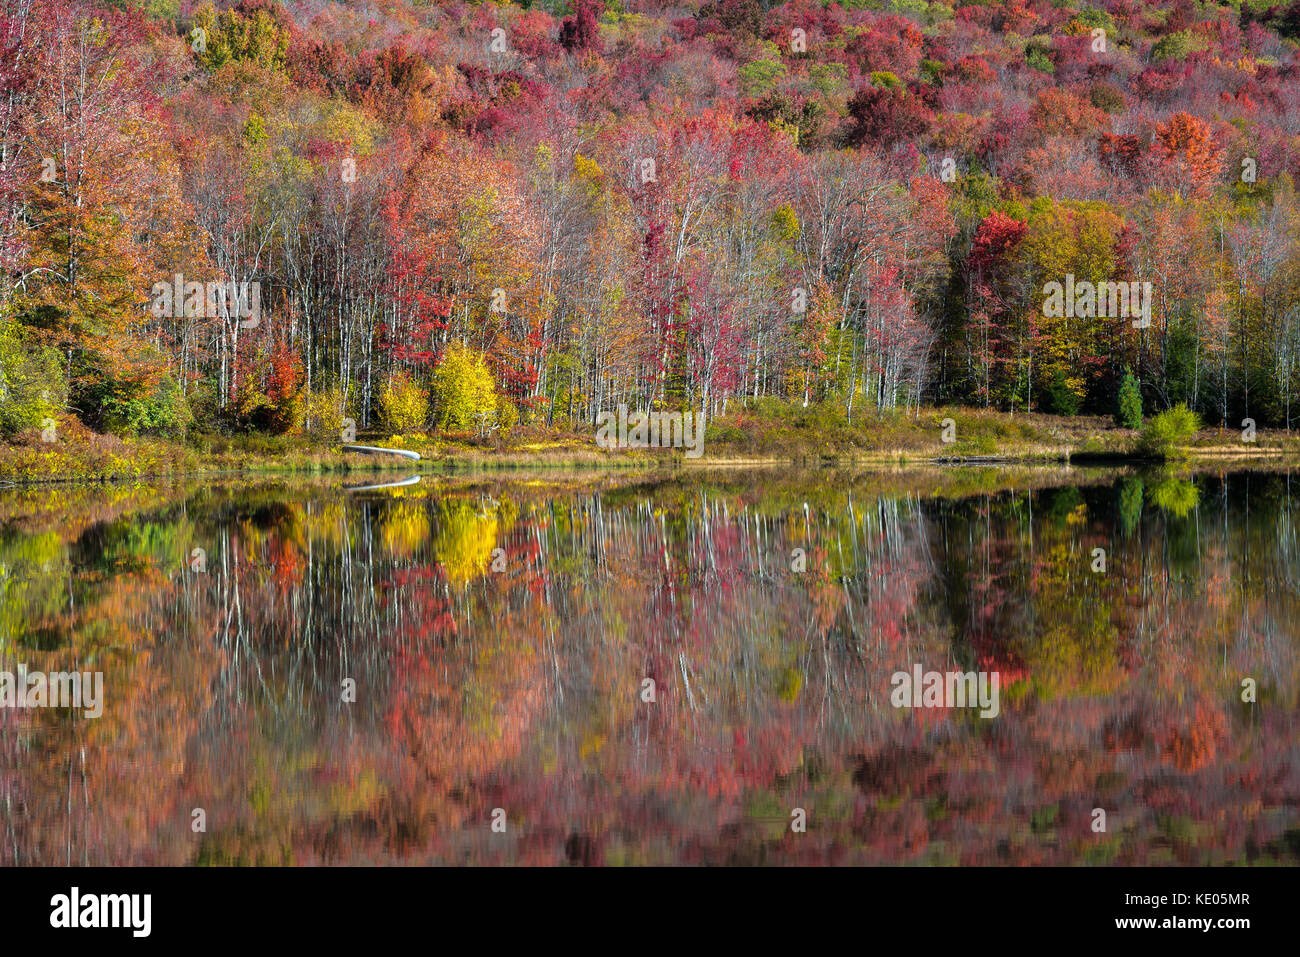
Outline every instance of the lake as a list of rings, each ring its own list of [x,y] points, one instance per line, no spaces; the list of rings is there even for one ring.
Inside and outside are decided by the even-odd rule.
[[[530,472],[408,479],[404,476],[211,480],[161,485],[61,485],[0,489],[0,675],[10,693],[0,713],[0,862],[7,864],[1204,864],[1300,862],[1300,478],[1258,471],[1161,473],[1027,467],[875,471],[694,469],[661,476]],[[97,718],[53,700],[57,673],[103,677]]]

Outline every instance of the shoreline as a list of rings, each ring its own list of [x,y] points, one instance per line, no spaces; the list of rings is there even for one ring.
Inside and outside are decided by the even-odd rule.
[[[323,449],[308,457],[279,462],[274,455],[243,456],[243,464],[225,461],[206,466],[193,461],[202,454],[177,444],[174,457],[162,461],[151,455],[117,460],[110,465],[76,462],[76,452],[59,455],[51,462],[16,463],[4,455],[12,449],[0,450],[0,489],[99,483],[112,484],[141,480],[184,480],[287,477],[391,475],[452,476],[489,473],[576,472],[617,475],[793,468],[802,471],[867,468],[893,471],[986,468],[1126,468],[1140,471],[1176,467],[1247,467],[1262,464],[1300,467],[1300,450],[1271,447],[1248,449],[1181,446],[1177,458],[1159,459],[1131,454],[1068,449],[1051,452],[1010,450],[983,454],[919,455],[914,451],[790,454],[723,453],[692,459],[667,452],[640,450],[569,455],[511,450],[482,450],[454,452],[413,461],[403,458],[361,457]]]
[[[686,448],[602,448],[594,430],[527,424],[485,440],[462,433],[387,434],[374,429],[350,437],[347,444],[417,452],[419,459],[348,452],[325,436],[193,433],[182,439],[122,437],[97,433],[68,418],[52,443],[30,433],[0,447],[0,486],[32,486],[163,478],[190,479],[272,475],[446,475],[534,470],[634,474],[665,470],[684,473],[729,469],[926,468],[1045,466],[1145,468],[1192,465],[1300,464],[1300,433],[1263,429],[1249,441],[1232,439],[1236,432],[1211,426],[1166,444],[1159,454],[1144,454],[1141,431],[1118,427],[1108,418],[943,407],[924,409],[920,414],[874,416],[849,424],[822,410],[781,409],[763,414],[744,414],[710,423],[702,442],[703,456],[689,459]]]

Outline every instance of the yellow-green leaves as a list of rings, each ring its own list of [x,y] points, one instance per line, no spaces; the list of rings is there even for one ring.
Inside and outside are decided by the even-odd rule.
[[[495,413],[497,404],[495,382],[483,356],[460,343],[453,343],[447,349],[434,374],[432,391],[435,405],[435,422],[441,429],[466,430],[479,426],[479,418]]]

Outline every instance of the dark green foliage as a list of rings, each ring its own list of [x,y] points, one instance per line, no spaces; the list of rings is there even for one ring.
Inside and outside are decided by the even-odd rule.
[[[1049,404],[1052,411],[1059,415],[1072,416],[1078,414],[1081,404],[1081,399],[1068,385],[1064,372],[1058,369],[1046,388]]]
[[[1126,369],[1117,399],[1117,406],[1115,416],[1116,423],[1124,428],[1137,429],[1142,426],[1142,402],[1140,388],[1130,369]]]

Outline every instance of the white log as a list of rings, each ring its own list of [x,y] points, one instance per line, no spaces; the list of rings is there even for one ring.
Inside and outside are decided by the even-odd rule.
[[[408,450],[352,445],[343,445],[342,450],[346,452],[354,452],[364,454],[389,454],[403,457],[414,460],[419,460],[421,456],[417,452]]]

